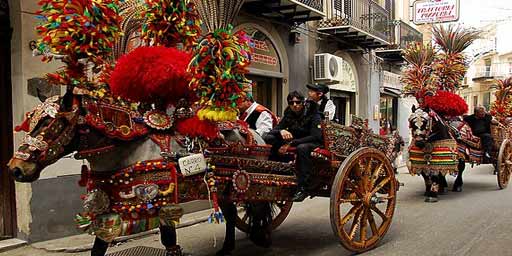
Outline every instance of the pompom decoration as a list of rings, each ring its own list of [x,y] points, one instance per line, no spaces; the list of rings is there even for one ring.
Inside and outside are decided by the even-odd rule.
[[[491,115],[495,117],[500,123],[505,123],[506,119],[512,117],[512,77],[502,80],[497,80],[497,90],[495,94],[496,99],[491,105],[490,111]]]
[[[161,45],[169,47],[176,47],[178,43],[182,43],[184,50],[188,51],[193,49],[197,44],[198,38],[201,34],[201,22],[193,3],[189,0],[145,0],[145,9],[141,14],[146,20],[142,27],[142,37],[145,41],[153,43],[153,45]]]
[[[189,54],[174,48],[167,48],[160,45],[155,47],[140,47],[121,57],[118,61],[111,75],[109,84],[113,95],[123,97],[131,101],[149,103],[157,103],[159,106],[171,104],[176,104],[179,99],[184,98],[188,91],[189,75],[186,70],[191,58]]]
[[[189,86],[191,90],[195,92],[199,98],[198,103],[201,109],[198,112],[198,116],[201,120],[205,119],[215,121],[235,121],[238,113],[237,107],[240,103],[246,94],[244,90],[249,82],[245,77],[250,60],[250,56],[252,51],[250,38],[242,30],[234,34],[230,25],[227,29],[220,29],[207,35],[199,44],[196,50],[197,53],[192,60],[189,67],[189,71],[193,76]]]
[[[464,99],[458,95],[454,93],[446,91],[437,91],[436,95],[432,96],[426,96],[424,104],[438,114],[442,116],[459,116],[464,114],[468,112],[468,106]]]
[[[38,43],[38,49],[42,52],[49,52],[69,57],[71,61],[83,58],[87,58],[96,65],[102,64],[104,59],[108,58],[112,52],[114,41],[122,35],[120,28],[120,23],[122,19],[119,13],[118,0],[40,0],[39,3],[41,10],[37,12],[38,16],[42,21],[41,25],[37,27],[37,33],[41,38]],[[51,56],[47,56],[42,60],[47,61],[51,60]]]
[[[220,132],[217,125],[209,121],[205,120],[200,120],[196,115],[194,117],[180,121],[176,124],[176,129],[180,134],[194,138],[199,137],[203,138],[207,140],[211,140],[217,138]]]

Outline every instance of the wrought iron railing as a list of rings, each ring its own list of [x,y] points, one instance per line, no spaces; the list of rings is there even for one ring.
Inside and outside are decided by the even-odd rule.
[[[306,6],[318,11],[322,13],[324,12],[324,4],[325,0],[291,0],[291,2],[295,2]]]
[[[352,26],[376,36],[385,41],[389,41],[391,20],[390,17],[390,11],[372,0],[330,0],[331,6],[330,14],[327,19],[321,22],[319,26],[324,28],[329,27]]]
[[[401,20],[395,20],[392,24],[391,32],[392,34],[391,39],[392,37],[391,45],[398,48],[405,49],[408,44],[416,42],[421,43],[423,40],[423,34],[419,31],[413,27],[406,23]]]

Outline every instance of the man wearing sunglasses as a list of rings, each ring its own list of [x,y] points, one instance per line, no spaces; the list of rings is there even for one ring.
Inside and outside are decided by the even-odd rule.
[[[264,138],[267,143],[272,145],[271,156],[271,160],[277,161],[282,160],[280,154],[286,153],[289,147],[296,147],[296,163],[298,183],[298,189],[293,199],[295,201],[303,201],[307,196],[306,190],[309,184],[309,180],[312,168],[311,152],[316,148],[322,144],[322,133],[320,124],[321,118],[317,103],[310,101],[304,101],[304,96],[295,90],[287,96],[288,106],[285,110],[283,117],[275,129],[271,130]]]
[[[306,86],[308,89],[308,97],[319,105],[319,111],[322,117],[324,117],[324,112],[328,112],[328,114],[329,120],[333,120],[335,115],[336,107],[333,102],[333,101],[329,99],[326,95],[329,91],[329,87],[327,85],[323,84],[316,83],[314,84],[307,84]]]

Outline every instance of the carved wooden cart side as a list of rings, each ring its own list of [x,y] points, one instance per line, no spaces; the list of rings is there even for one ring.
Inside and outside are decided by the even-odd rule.
[[[396,156],[395,138],[385,138],[374,134],[361,123],[360,125],[344,126],[326,121],[322,126],[324,134],[325,145],[312,153],[314,163],[312,173],[312,185],[311,196],[330,197],[330,218],[334,234],[338,237],[341,244],[347,249],[354,252],[362,252],[374,248],[386,233],[391,223],[396,203],[397,183],[391,162]],[[264,146],[246,146],[244,150],[239,150],[221,153],[217,152],[208,157],[215,166],[215,174],[220,186],[234,186],[230,195],[232,200],[242,203],[260,201],[274,202],[276,206],[276,213],[273,219],[273,228],[277,228],[286,218],[292,206],[291,199],[296,189],[295,167],[293,162],[277,162],[254,159],[254,156],[269,150],[269,145]],[[247,217],[242,212],[236,226],[243,231],[248,230]],[[292,161],[294,157],[293,152],[289,156]]]

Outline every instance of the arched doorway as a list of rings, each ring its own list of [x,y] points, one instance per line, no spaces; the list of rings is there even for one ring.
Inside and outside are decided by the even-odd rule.
[[[5,167],[13,153],[12,106],[11,62],[11,38],[12,30],[10,24],[10,19],[9,8],[7,0],[0,0],[0,121],[0,204],[0,239],[10,238],[15,235],[16,223],[14,184]]]

